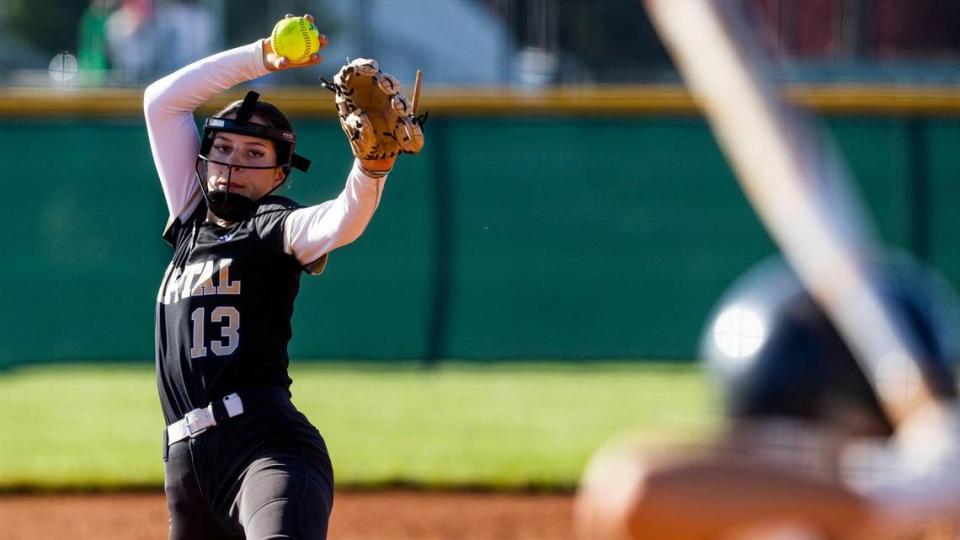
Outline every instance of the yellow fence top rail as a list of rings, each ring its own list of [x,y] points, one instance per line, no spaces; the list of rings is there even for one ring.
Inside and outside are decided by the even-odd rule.
[[[631,85],[627,86],[565,86],[533,91],[499,88],[425,88],[420,107],[433,115],[454,116],[522,116],[535,115],[600,116],[697,115],[693,101],[683,87],[678,85]],[[784,93],[797,105],[828,114],[960,116],[960,86],[795,86],[787,86]],[[2,88],[0,92],[0,118],[115,117],[138,117],[142,115],[142,89],[92,88],[66,89],[36,88]],[[292,116],[303,117],[333,117],[333,94],[319,87],[313,88],[269,88],[260,90],[264,97]],[[243,90],[234,90],[219,98],[208,108],[201,109],[201,114],[209,114],[230,100],[242,97]]]

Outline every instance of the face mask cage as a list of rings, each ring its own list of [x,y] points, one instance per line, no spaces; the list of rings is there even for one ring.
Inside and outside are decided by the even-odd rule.
[[[247,197],[230,191],[234,171],[240,169],[249,169],[260,170],[275,169],[281,166],[251,166],[237,165],[211,159],[204,155],[198,155],[195,166],[197,178],[208,207],[215,216],[230,221],[238,221],[248,216],[254,207],[254,201]],[[208,183],[210,162],[220,166],[225,170],[226,184],[223,190],[210,190]],[[287,173],[288,167],[283,167]]]
[[[307,172],[311,162],[294,152],[296,136],[290,131],[250,122],[260,95],[251,91],[246,96],[234,119],[216,118],[208,118],[204,123],[204,129],[200,152],[195,163],[196,177],[209,210],[218,217],[230,221],[238,221],[248,216],[255,206],[255,201],[242,195],[230,192],[233,172],[239,169],[263,170],[281,168],[287,177],[292,167]],[[209,154],[218,132],[226,132],[252,136],[272,141],[277,151],[277,164],[269,166],[251,166],[228,163],[210,159]],[[225,190],[210,190],[208,184],[208,175],[210,162],[225,168],[227,179]],[[272,189],[267,194],[275,190],[282,183]]]

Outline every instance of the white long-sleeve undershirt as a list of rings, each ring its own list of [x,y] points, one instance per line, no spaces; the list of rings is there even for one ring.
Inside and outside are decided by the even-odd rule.
[[[261,41],[251,44],[222,52],[191,64],[151,84],[144,93],[144,109],[151,150],[171,218],[185,219],[201,201],[200,189],[195,177],[195,164],[200,145],[200,138],[192,112],[228,88],[270,73],[263,64]],[[362,234],[377,208],[386,178],[375,178],[365,174],[355,161],[343,191],[335,199],[293,211],[284,222],[284,250],[306,266],[311,265],[333,250],[353,241]]]

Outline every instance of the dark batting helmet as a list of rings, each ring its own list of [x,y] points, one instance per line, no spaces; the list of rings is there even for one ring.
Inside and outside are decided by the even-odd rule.
[[[788,417],[822,422],[847,429],[860,430],[862,435],[889,435],[893,432],[892,424],[850,350],[834,327],[780,256],[762,262],[747,272],[726,292],[708,320],[701,342],[701,353],[711,372],[724,386],[728,413],[732,418]],[[930,268],[902,253],[891,253],[881,262],[871,267],[871,278],[878,284],[882,299],[914,334],[924,380],[937,396],[956,397],[955,362],[960,355],[960,317],[955,293],[945,279]]]

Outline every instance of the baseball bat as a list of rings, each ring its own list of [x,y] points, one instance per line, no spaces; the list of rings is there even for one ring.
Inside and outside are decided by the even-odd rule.
[[[917,354],[916,340],[898,312],[885,302],[871,277],[870,262],[881,247],[868,215],[856,194],[836,150],[824,136],[818,136],[814,124],[799,111],[786,105],[779,97],[772,77],[763,68],[769,61],[750,40],[750,30],[732,2],[728,7],[720,0],[644,0],[649,16],[711,127],[742,188],[765,227],[812,296],[819,303],[847,343],[894,425],[924,404],[930,403],[934,395],[923,379]]]

